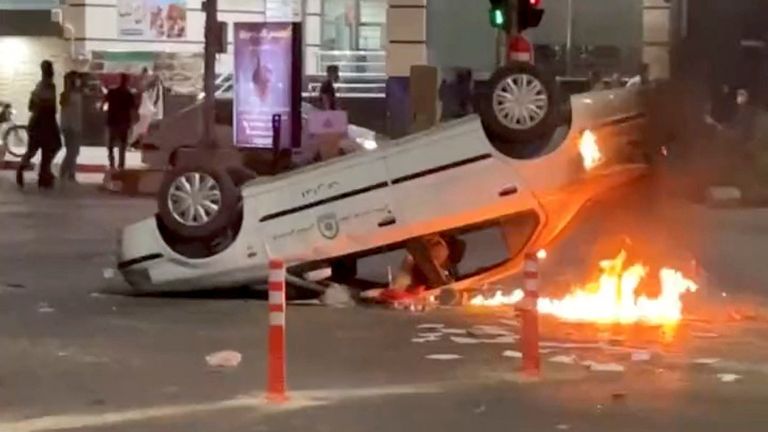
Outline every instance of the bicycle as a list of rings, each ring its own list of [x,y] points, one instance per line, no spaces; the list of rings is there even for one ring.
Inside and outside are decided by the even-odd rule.
[[[22,157],[26,152],[28,144],[28,137],[27,126],[16,124],[13,119],[15,112],[10,103],[6,103],[0,102],[0,130],[2,130],[2,135],[0,141],[0,146],[4,148],[7,153],[15,157]]]

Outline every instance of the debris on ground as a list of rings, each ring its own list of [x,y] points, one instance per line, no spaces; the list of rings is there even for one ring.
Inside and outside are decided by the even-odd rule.
[[[415,343],[419,343],[434,342],[438,341],[441,339],[434,337],[416,337],[418,338],[413,338],[412,337],[411,342]]]
[[[692,364],[705,365],[711,365],[716,363],[720,361],[720,359],[718,358],[700,358],[693,360]]]
[[[115,269],[111,268],[104,268],[102,272],[104,280],[105,279],[111,279],[115,278],[116,274],[116,273]]]
[[[353,306],[355,302],[352,296],[349,288],[343,285],[333,283],[327,288],[321,297],[321,303],[327,306],[340,308]]]
[[[600,363],[592,361],[586,361],[581,364],[587,367],[590,371],[599,372],[624,372],[625,370],[624,366],[616,363]]]
[[[708,332],[692,332],[691,335],[696,338],[705,339],[709,339],[718,338],[720,335],[716,333]]]
[[[479,339],[470,337],[455,336],[451,336],[450,339],[454,342],[460,344],[477,344],[483,342]]]
[[[502,354],[503,357],[512,358],[522,358],[522,353],[518,351],[510,350],[505,350]]]
[[[637,362],[647,361],[651,360],[652,356],[650,352],[646,351],[635,351],[631,353],[631,360]]]
[[[443,336],[443,333],[437,332],[420,332],[419,334],[418,332],[418,337],[427,338],[439,338]]]
[[[558,355],[560,356],[555,356],[548,359],[548,361],[555,363],[570,364],[575,364],[576,362],[576,356],[574,355]]]
[[[708,205],[717,207],[732,206],[736,206],[740,204],[742,199],[742,193],[739,188],[731,186],[712,186],[707,189],[706,194],[706,201]]]
[[[721,373],[716,375],[721,382],[728,383],[736,382],[742,378],[742,376],[736,374],[728,373]]]
[[[469,334],[475,336],[506,336],[513,334],[508,330],[503,329],[497,326],[483,325],[478,325],[467,331]]]
[[[432,360],[453,360],[460,359],[463,357],[462,356],[455,354],[430,354],[432,355],[427,355],[426,358]]]
[[[417,329],[433,329],[438,330],[444,328],[445,326],[444,324],[426,323],[422,324],[417,325]]]
[[[627,397],[627,394],[623,392],[616,392],[611,395],[611,398],[614,403],[625,402]]]
[[[463,329],[446,328],[442,328],[441,331],[445,334],[453,334],[462,335],[467,334],[467,330]]]
[[[554,427],[558,430],[568,430],[572,427],[570,425],[566,424],[559,424]]]
[[[516,327],[520,327],[520,322],[517,320],[505,319],[501,319],[498,321],[502,324],[509,326]]]
[[[605,345],[600,343],[594,343],[590,342],[586,343],[573,343],[551,342],[543,341],[538,344],[542,347],[556,348],[569,349],[594,349],[605,348]]]
[[[55,312],[55,309],[48,305],[48,304],[44,302],[38,304],[37,311],[40,313],[50,313]]]
[[[4,284],[6,283],[0,283],[0,292],[7,291],[15,291],[22,290],[26,288],[26,286],[19,284],[10,283]]]
[[[242,354],[236,351],[229,350],[225,350],[212,353],[206,356],[205,359],[209,366],[217,368],[233,368],[238,366],[242,360]]]

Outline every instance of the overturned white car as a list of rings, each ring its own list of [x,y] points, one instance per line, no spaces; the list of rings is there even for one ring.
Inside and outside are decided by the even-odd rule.
[[[554,82],[529,65],[520,63],[498,70],[491,79],[489,96],[480,103],[480,115],[446,123],[429,131],[404,138],[376,151],[356,153],[269,178],[257,178],[237,188],[225,172],[207,166],[188,166],[176,171],[159,198],[159,214],[123,229],[119,247],[119,269],[130,284],[141,290],[190,290],[257,283],[266,279],[270,256],[285,259],[290,273],[299,277],[318,269],[331,269],[331,279],[355,278],[359,262],[406,248],[409,242],[434,234],[481,239],[500,238],[506,252],[503,257],[486,257],[486,248],[467,249],[448,283],[458,289],[490,283],[518,270],[524,252],[548,245],[586,202],[605,190],[641,175],[646,167],[646,153],[640,144],[645,118],[641,89],[618,89],[571,96],[569,110],[559,109]],[[582,140],[588,130],[597,140]]]

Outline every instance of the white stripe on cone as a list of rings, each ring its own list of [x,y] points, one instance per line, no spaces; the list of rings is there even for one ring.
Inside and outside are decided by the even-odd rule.
[[[270,312],[269,315],[269,324],[272,326],[284,326],[285,324],[285,313],[283,312]]]
[[[269,271],[268,280],[269,283],[283,283],[285,280],[285,276],[286,274],[285,269],[273,269]]]
[[[284,296],[282,291],[278,291],[270,290],[268,292],[268,303],[271,305],[283,305],[284,303]]]

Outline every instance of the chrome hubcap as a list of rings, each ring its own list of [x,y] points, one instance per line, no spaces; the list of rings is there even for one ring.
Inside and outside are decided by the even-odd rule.
[[[548,108],[547,92],[543,84],[533,76],[525,74],[517,74],[509,77],[497,85],[493,94],[493,108],[498,119],[506,126],[515,130],[525,130],[534,126],[544,118]]]
[[[215,179],[206,173],[190,172],[177,177],[171,185],[168,195],[168,206],[174,218],[185,225],[192,226],[199,226],[208,222],[216,216],[220,209],[222,202],[221,190]]]

